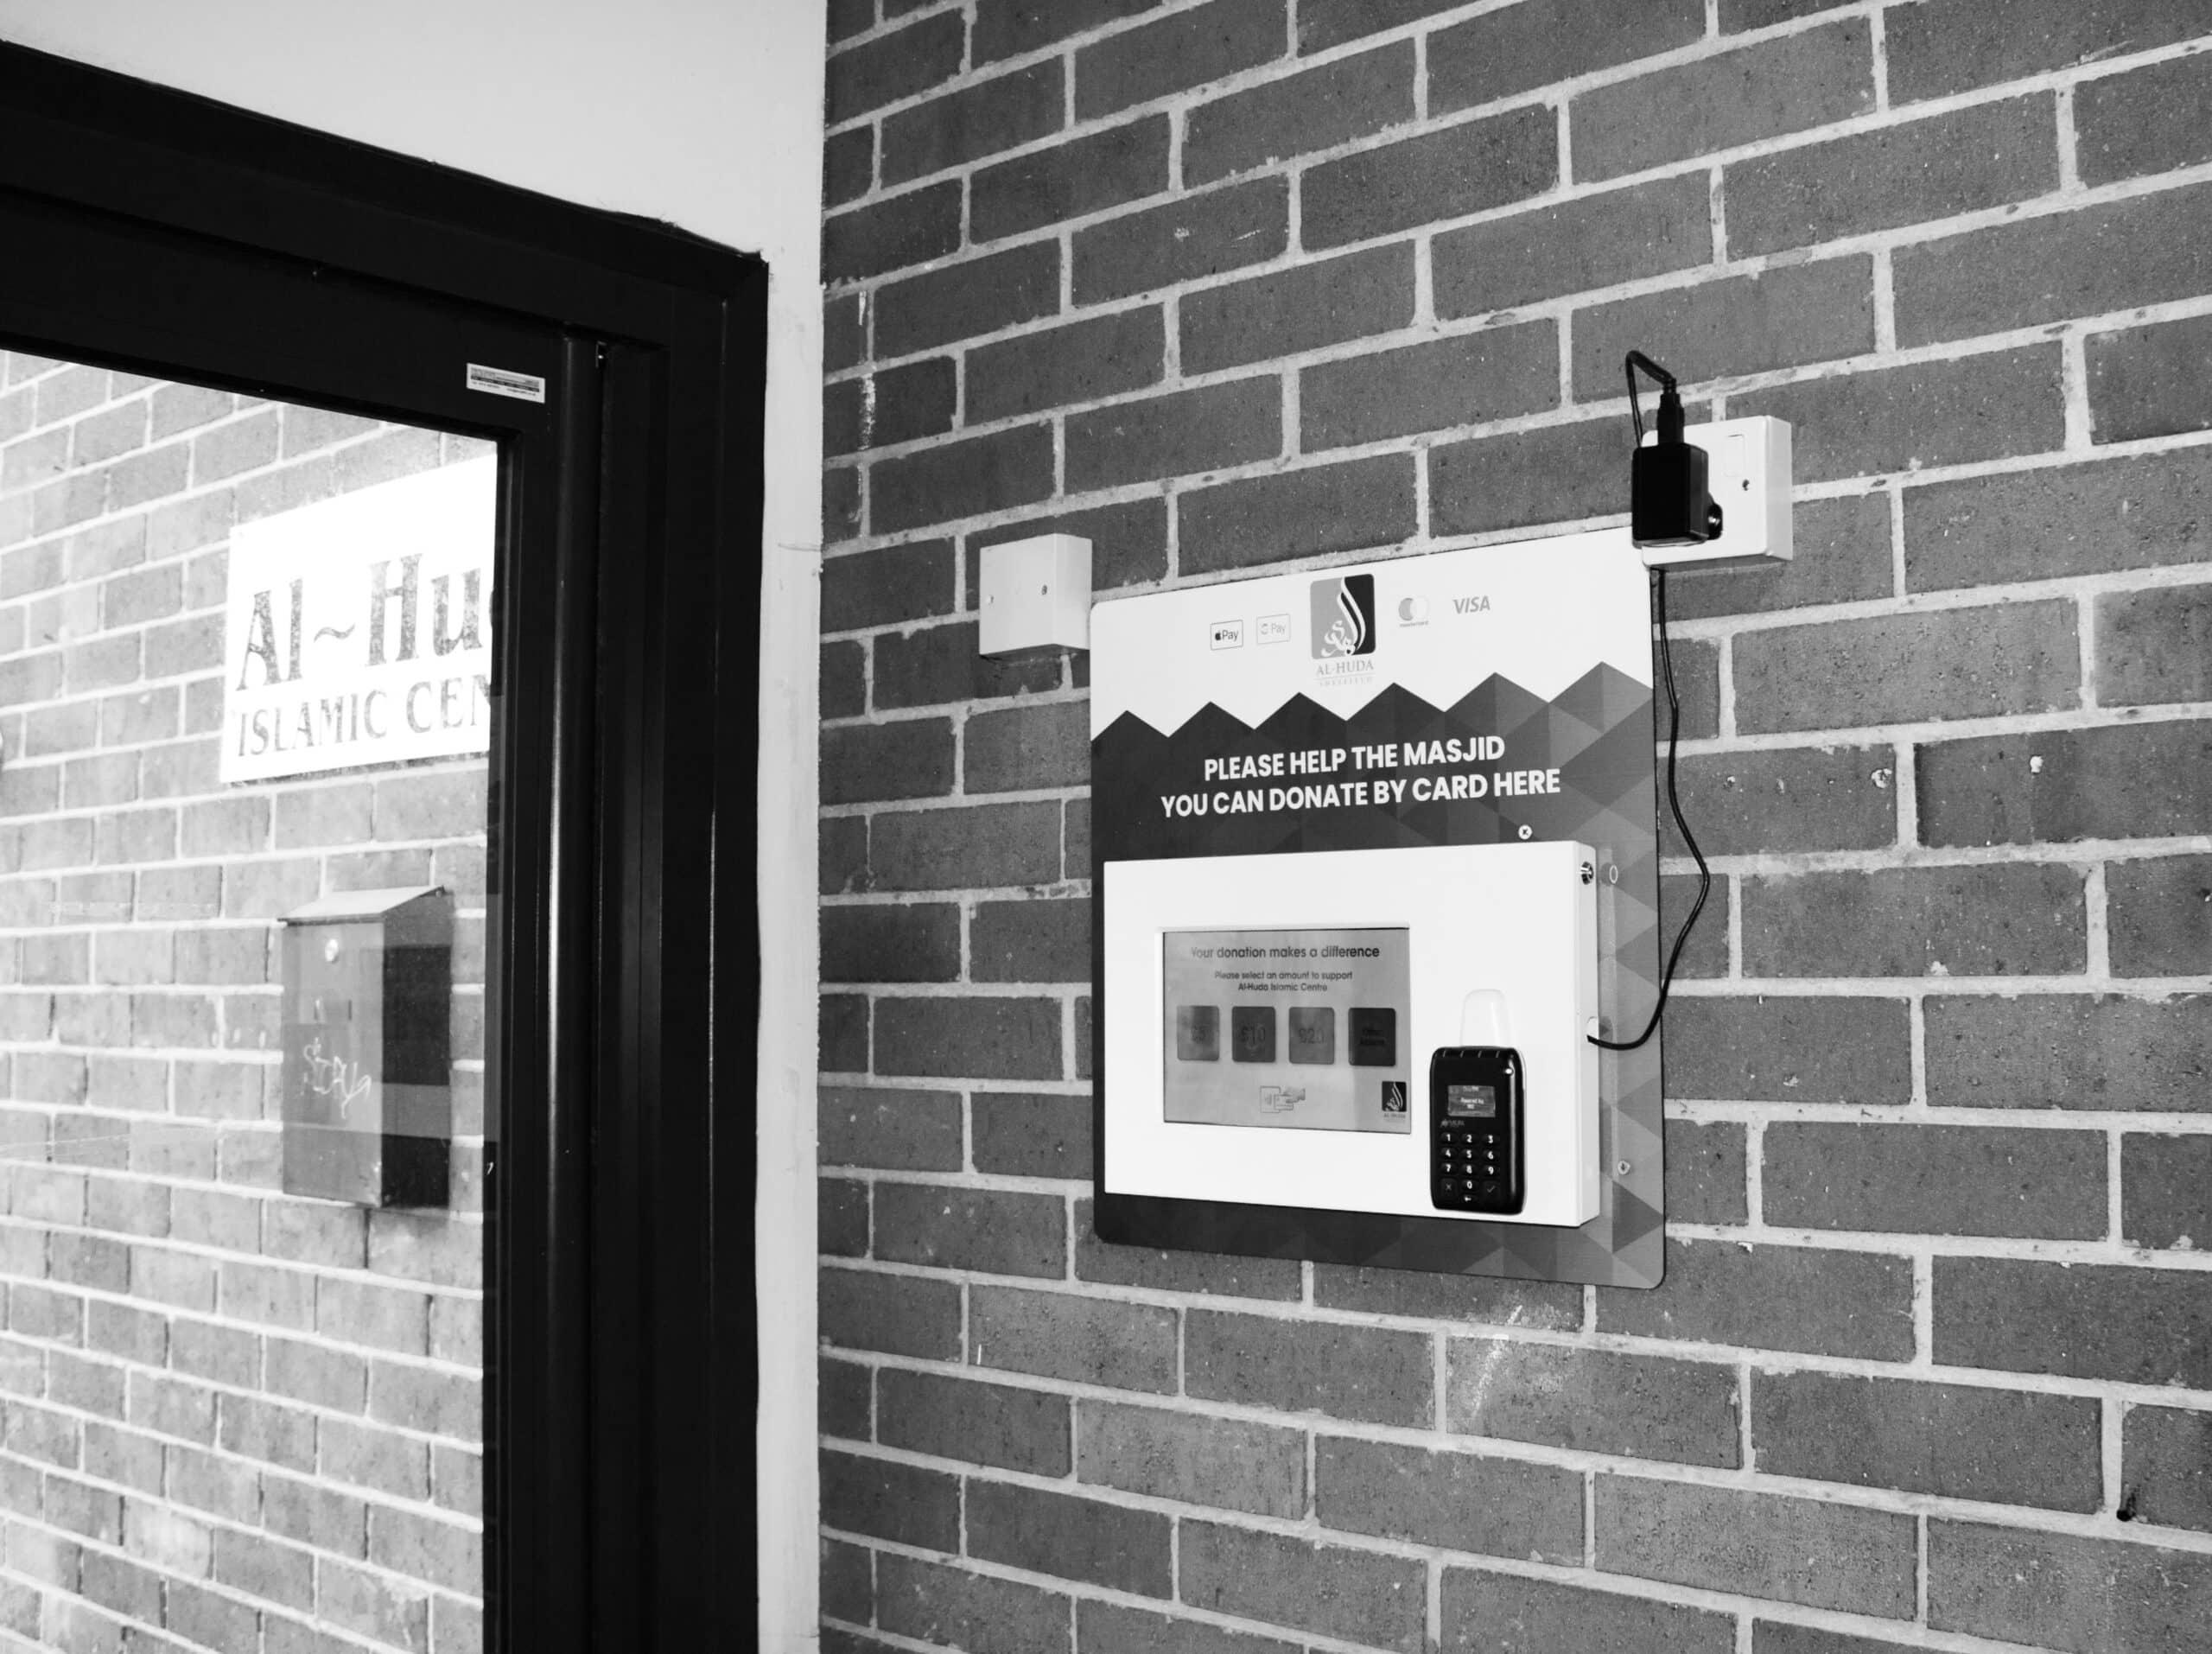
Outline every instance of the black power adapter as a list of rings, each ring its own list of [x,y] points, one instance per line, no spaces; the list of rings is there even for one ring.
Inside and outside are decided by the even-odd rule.
[[[1704,449],[1684,440],[1684,413],[1675,378],[1642,352],[1630,351],[1625,358],[1628,387],[1637,442],[1631,466],[1631,538],[1639,548],[1700,544],[1718,537],[1722,530],[1722,511],[1712,499],[1708,486],[1708,456]],[[1639,368],[1661,385],[1656,442],[1646,447],[1636,376]]]

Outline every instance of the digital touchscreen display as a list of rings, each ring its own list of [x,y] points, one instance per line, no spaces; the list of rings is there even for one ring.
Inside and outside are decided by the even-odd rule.
[[[1451,1085],[1446,1087],[1446,1112],[1448,1118],[1496,1117],[1498,1106],[1496,1088],[1484,1085]]]
[[[1409,932],[1402,927],[1334,930],[1172,932],[1163,935],[1164,1117],[1173,1122],[1287,1129],[1408,1133]]]

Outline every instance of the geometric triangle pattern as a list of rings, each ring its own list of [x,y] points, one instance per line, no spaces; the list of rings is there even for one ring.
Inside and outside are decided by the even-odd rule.
[[[1124,713],[1092,741],[1094,901],[1104,901],[1108,862],[1564,839],[1592,844],[1607,879],[1599,887],[1600,1003],[1610,1009],[1609,1038],[1640,1032],[1656,1002],[1662,963],[1653,698],[1650,689],[1602,664],[1548,701],[1495,674],[1446,709],[1393,684],[1347,718],[1297,695],[1255,728],[1211,703],[1171,732]],[[1104,1195],[1157,1244],[1426,1271],[1643,1287],[1657,1286],[1664,1266],[1661,1035],[1633,1053],[1600,1053],[1601,1199],[1599,1217],[1577,1229]],[[1205,760],[1444,742],[1503,736],[1505,753],[1480,769],[1559,769],[1560,792],[1496,798],[1351,803],[1342,791],[1296,811],[1266,807],[1268,789],[1360,779],[1357,770],[1233,781],[1206,780]],[[1199,794],[1203,814],[1169,815],[1162,795]],[[1402,767],[1393,778],[1466,771],[1465,763]],[[1221,811],[1215,805],[1257,788],[1262,808]]]

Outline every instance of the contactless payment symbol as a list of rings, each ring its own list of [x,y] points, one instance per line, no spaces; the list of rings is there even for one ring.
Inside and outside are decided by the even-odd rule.
[[[1408,1110],[1407,1085],[1404,1081],[1387,1080],[1381,1083],[1381,1109],[1385,1115],[1404,1115]]]
[[[1374,577],[1370,573],[1318,579],[1311,588],[1312,652],[1315,659],[1371,654],[1375,646],[1375,609]]]

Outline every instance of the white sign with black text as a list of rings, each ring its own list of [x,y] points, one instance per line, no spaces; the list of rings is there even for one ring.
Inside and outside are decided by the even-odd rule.
[[[391,481],[240,526],[232,538],[228,562],[221,780],[233,782],[489,751],[497,459],[490,455]]]

